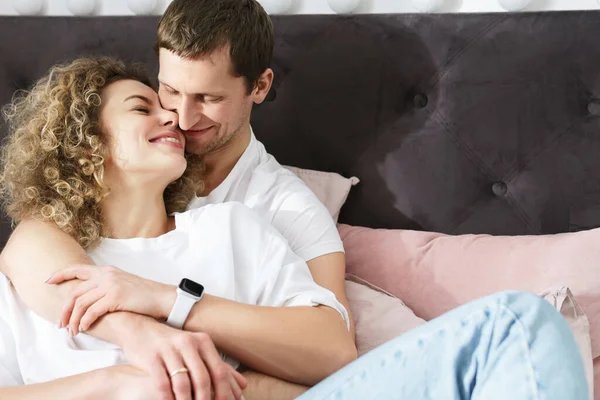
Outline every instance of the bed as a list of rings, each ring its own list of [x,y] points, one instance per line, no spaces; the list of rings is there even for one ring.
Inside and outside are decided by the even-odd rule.
[[[254,109],[252,124],[257,137],[282,164],[358,177],[362,181],[351,190],[338,221],[347,226],[433,232],[452,235],[479,234],[530,236],[589,231],[600,226],[600,44],[600,11],[487,14],[303,15],[274,17],[276,44],[274,61],[275,81],[267,101]],[[158,65],[153,48],[158,17],[0,17],[0,104],[8,103],[14,90],[26,88],[54,63],[81,55],[109,55],[144,63],[155,77]],[[0,229],[0,243],[3,247],[10,233],[10,222],[4,217]],[[408,305],[422,311],[406,291]],[[600,304],[598,293],[585,304]],[[6,127],[0,124],[0,136],[6,136]],[[445,308],[457,297],[446,297]]]

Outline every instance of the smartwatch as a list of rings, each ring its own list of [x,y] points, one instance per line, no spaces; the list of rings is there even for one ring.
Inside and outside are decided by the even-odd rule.
[[[166,323],[173,328],[182,329],[190,313],[193,306],[199,301],[200,301],[204,293],[204,287],[200,284],[184,277],[181,281],[177,289],[177,297]]]

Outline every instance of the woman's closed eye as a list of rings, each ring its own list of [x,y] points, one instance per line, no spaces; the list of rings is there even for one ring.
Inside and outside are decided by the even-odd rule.
[[[147,107],[141,106],[137,106],[132,109],[132,111],[140,112],[145,114],[149,114],[149,109]]]

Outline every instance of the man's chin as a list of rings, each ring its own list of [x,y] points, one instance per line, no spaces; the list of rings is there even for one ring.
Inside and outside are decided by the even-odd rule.
[[[204,156],[211,150],[206,147],[208,146],[193,145],[186,145],[185,151],[190,154],[193,154],[199,156]]]

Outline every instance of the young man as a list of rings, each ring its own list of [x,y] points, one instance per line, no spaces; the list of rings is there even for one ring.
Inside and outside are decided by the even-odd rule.
[[[187,151],[203,156],[206,164],[205,188],[201,196],[190,204],[191,208],[228,201],[238,201],[253,209],[275,227],[287,240],[292,250],[306,261],[315,281],[335,294],[338,300],[349,310],[344,288],[345,262],[342,243],[334,223],[327,210],[301,180],[280,166],[254,136],[249,123],[252,106],[264,100],[272,84],[273,72],[269,67],[272,59],[274,43],[273,27],[268,15],[256,0],[174,0],[164,14],[158,27],[157,50],[160,65],[159,80],[159,95],[163,107],[178,112],[180,128],[185,132]],[[74,282],[54,287],[41,284],[51,273],[74,264],[92,264],[78,244],[56,227],[37,221],[27,221],[17,226],[3,254],[6,263],[2,271],[9,277],[28,306],[46,318],[56,320]],[[249,382],[246,398],[254,392],[257,398],[292,398],[304,391],[305,387],[249,371],[245,374]],[[124,313],[115,313],[106,317],[87,333],[115,343],[136,330],[130,321],[142,318]],[[160,357],[155,334],[139,335],[137,344],[124,349],[135,364],[153,373],[164,385],[166,373],[153,370],[151,359]],[[159,332],[159,328],[147,321],[143,329]],[[309,383],[304,379],[285,376],[290,381]],[[344,358],[346,363],[357,357],[355,353]],[[33,276],[41,285],[30,285]],[[154,356],[140,356],[144,349]],[[348,335],[354,341],[353,325]],[[36,248],[35,255],[24,250]]]

